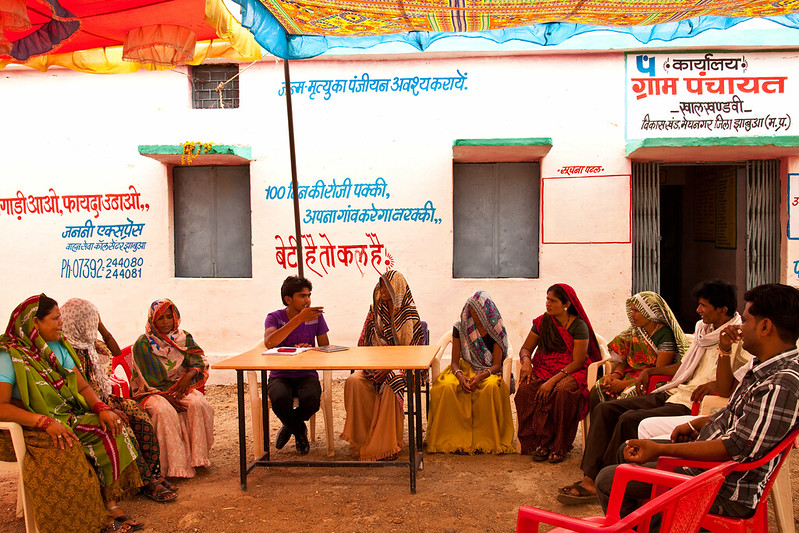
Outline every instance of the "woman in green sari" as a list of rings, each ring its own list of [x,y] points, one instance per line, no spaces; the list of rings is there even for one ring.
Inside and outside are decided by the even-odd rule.
[[[60,313],[56,302],[43,294],[28,298],[13,311],[5,334],[0,337],[0,420],[18,423],[24,427],[31,461],[26,460],[23,471],[26,487],[32,494],[39,531],[127,531],[141,529],[141,525],[120,512],[115,501],[136,492],[142,484],[135,461],[137,453],[129,431],[115,413],[99,399],[80,372],[75,370],[78,359],[72,347],[62,336]],[[96,473],[96,477],[86,476],[87,459]],[[84,457],[82,465],[76,450],[81,450]],[[109,523],[109,512],[114,520]]]
[[[616,336],[608,345],[612,363],[610,373],[600,378],[590,392],[590,410],[603,401],[636,396],[635,380],[644,369],[653,368],[652,373],[657,374],[657,369],[680,361],[683,355],[689,347],[689,343],[671,309],[662,297],[655,292],[645,291],[634,295],[626,300],[626,310],[631,327]]]

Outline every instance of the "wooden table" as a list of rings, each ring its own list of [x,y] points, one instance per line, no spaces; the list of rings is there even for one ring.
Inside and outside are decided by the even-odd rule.
[[[311,467],[409,467],[411,493],[416,494],[416,473],[423,468],[422,440],[421,393],[420,381],[421,371],[430,367],[437,351],[437,346],[419,346],[351,347],[347,350],[329,353],[311,350],[295,355],[263,355],[264,348],[258,347],[213,365],[214,369],[236,370],[239,429],[239,443],[241,487],[244,492],[247,488],[247,475],[257,466]],[[270,456],[269,416],[267,401],[267,370],[375,370],[380,369],[405,369],[408,391],[406,404],[408,417],[409,457],[408,462],[398,461],[271,461]],[[264,454],[248,465],[246,455],[246,437],[244,403],[244,371],[261,371]]]

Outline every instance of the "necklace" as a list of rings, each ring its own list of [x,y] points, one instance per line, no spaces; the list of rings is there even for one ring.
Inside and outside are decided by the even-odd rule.
[[[643,328],[650,337],[660,329],[663,327],[663,324],[658,323],[654,322],[650,322],[650,324],[655,324],[655,325],[654,329],[650,332],[647,328],[646,326]]]

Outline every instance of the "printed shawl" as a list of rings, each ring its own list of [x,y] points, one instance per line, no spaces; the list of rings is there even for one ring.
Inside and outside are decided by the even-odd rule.
[[[65,369],[36,328],[33,320],[39,306],[39,296],[32,296],[23,302],[13,311],[4,335],[0,339],[0,349],[10,353],[15,372],[16,384],[19,390],[23,407],[29,411],[55,418],[65,425],[70,427],[80,440],[87,458],[94,464],[102,485],[108,486],[118,479],[121,473],[138,457],[131,434],[126,427],[116,438],[99,426],[99,417],[88,408],[86,401],[78,391],[77,374],[71,369]],[[69,342],[62,337],[60,344],[79,366],[79,360]]]
[[[631,305],[650,321],[662,324],[673,332],[676,345],[676,362],[680,361],[690,345],[673,313],[663,298],[654,292],[646,291],[638,293],[627,299],[626,306],[627,314],[631,327],[616,336],[608,345],[612,360],[623,363],[624,379],[631,379],[637,377],[644,368],[653,367],[656,363],[658,352],[657,346],[645,329],[634,326]]]
[[[87,378],[91,372],[99,390],[101,397],[106,398],[111,394],[112,387],[108,374],[108,368],[110,364],[110,360],[105,353],[97,352],[96,345],[99,322],[99,312],[94,304],[86,300],[73,298],[63,304],[60,309],[63,322],[62,331],[73,347],[87,351],[88,357],[85,373]],[[92,371],[87,371],[90,366]]]
[[[208,376],[208,364],[203,351],[195,342],[189,333],[180,329],[180,315],[176,306],[169,299],[159,299],[151,304],[145,329],[146,333],[138,338],[132,349],[134,360],[131,382],[134,398],[141,400],[155,394],[170,392],[180,379],[189,369],[194,368],[198,370],[191,383],[190,389],[196,389],[203,386]],[[168,309],[172,309],[174,320],[173,330],[167,334],[161,334],[155,325],[156,320]]]
[[[502,361],[507,357],[508,347],[507,335],[502,318],[497,307],[485,291],[478,291],[468,299],[461,312],[460,321],[454,325],[458,330],[460,338],[461,357],[468,362],[476,373],[489,368],[493,365],[493,353],[488,348],[476,325],[474,314],[494,341],[502,347]],[[498,373],[502,372],[500,367]]]
[[[396,271],[390,270],[381,276],[373,292],[373,302],[368,312],[358,344],[360,346],[381,346],[420,345],[424,344],[424,337],[418,313],[409,287],[403,275]],[[387,377],[385,382],[394,390],[399,404],[403,405],[406,382],[403,374],[392,371]],[[380,293],[381,282],[389,290],[393,307],[393,321],[389,304],[382,300]],[[375,383],[375,392],[380,394],[383,384]],[[373,377],[377,371],[364,371],[368,377]]]

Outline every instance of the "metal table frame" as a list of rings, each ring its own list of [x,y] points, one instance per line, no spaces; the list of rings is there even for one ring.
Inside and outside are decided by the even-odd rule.
[[[242,492],[247,490],[247,476],[257,467],[345,467],[349,468],[368,467],[409,467],[410,489],[412,495],[416,493],[417,470],[423,470],[421,392],[421,370],[405,370],[407,389],[407,402],[409,457],[408,461],[276,461],[270,458],[271,444],[269,433],[269,416],[267,386],[267,369],[236,369],[237,377],[237,398],[239,430],[240,478]],[[261,376],[262,426],[265,453],[250,463],[247,463],[246,441],[244,373],[249,370],[260,371]]]

